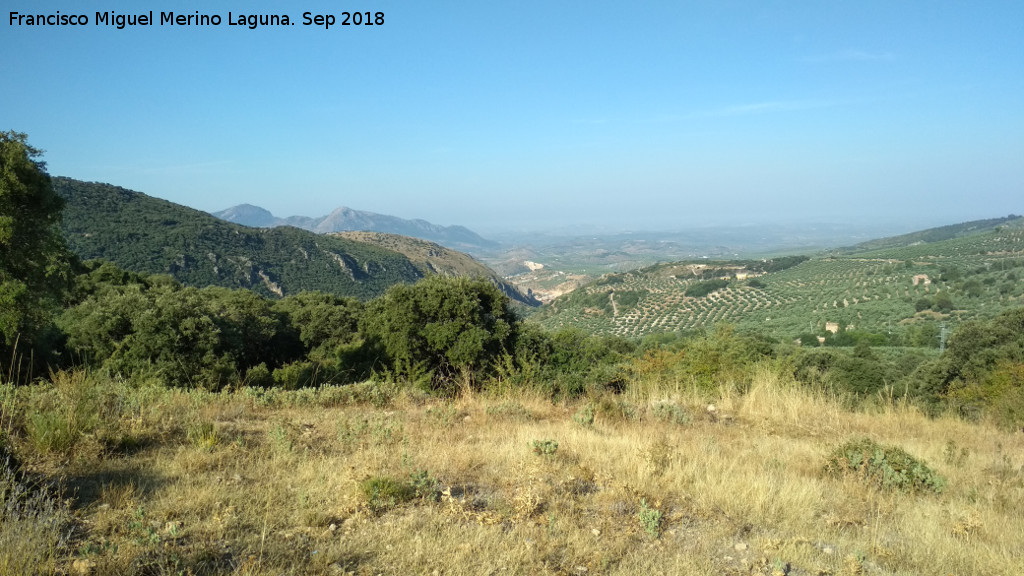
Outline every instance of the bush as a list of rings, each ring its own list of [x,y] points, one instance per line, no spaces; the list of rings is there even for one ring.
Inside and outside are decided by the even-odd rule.
[[[388,476],[373,476],[361,482],[359,486],[360,491],[370,509],[376,513],[380,513],[401,503],[407,502],[416,497],[416,490],[412,485],[400,481]]]
[[[587,403],[575,412],[572,418],[574,422],[583,427],[591,427],[595,420],[595,414],[594,405]]]
[[[495,363],[502,353],[511,350],[518,323],[506,297],[488,281],[432,276],[413,285],[395,285],[379,298],[369,303],[360,325],[369,347],[380,351],[385,359],[385,367],[399,377],[411,368],[431,374],[428,390],[437,393],[452,393],[461,385],[474,385],[478,378],[491,373]]]
[[[273,369],[301,354],[301,345],[287,327],[282,316],[272,310],[268,301],[250,292],[215,288],[195,289],[172,284],[160,285],[135,284],[126,286],[106,286],[63,314],[58,323],[68,336],[68,348],[85,362],[127,375],[153,374],[172,385],[218,389],[237,380],[251,367],[264,363]]]
[[[644,498],[638,513],[638,518],[641,526],[645,532],[652,538],[656,538],[660,537],[662,518],[662,513],[658,510],[649,506]]]
[[[946,479],[931,469],[925,464],[898,447],[881,445],[868,438],[862,438],[849,441],[832,452],[825,465],[825,473],[831,476],[856,476],[865,482],[881,488],[906,492],[929,492],[937,494],[942,492],[946,483]]]
[[[530,445],[532,450],[536,455],[547,456],[553,456],[558,450],[559,445],[557,441],[549,439],[543,440],[533,440]]]
[[[653,414],[656,419],[669,423],[677,425],[684,425],[689,423],[692,419],[688,411],[682,406],[669,402],[660,402],[653,405]]]

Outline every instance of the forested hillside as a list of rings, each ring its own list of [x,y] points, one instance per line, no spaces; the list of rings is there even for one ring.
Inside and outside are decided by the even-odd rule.
[[[330,235],[375,245],[400,253],[409,258],[425,276],[433,274],[487,279],[513,301],[528,306],[539,306],[540,302],[529,292],[523,292],[518,287],[501,277],[491,269],[468,254],[447,248],[439,244],[413,237],[379,232],[351,231],[334,233]]]
[[[170,274],[183,283],[200,287],[209,285],[251,289],[263,295],[280,296],[307,290],[318,290],[338,295],[368,298],[379,294],[394,283],[415,281],[424,276],[423,272],[404,255],[379,246],[344,238],[324,236],[290,227],[256,229],[226,222],[205,213],[109,184],[90,183],[60,177],[53,179],[54,188],[66,201],[62,226],[69,248],[82,259],[107,259],[128,270],[137,272]]]

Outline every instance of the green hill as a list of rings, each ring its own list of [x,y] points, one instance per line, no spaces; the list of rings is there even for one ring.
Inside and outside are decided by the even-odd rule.
[[[268,296],[281,296],[307,290],[316,290],[366,299],[379,294],[395,283],[417,281],[425,273],[404,255],[377,245],[339,237],[325,236],[291,227],[256,229],[226,222],[200,211],[108,184],[90,183],[59,177],[53,179],[55,190],[66,200],[62,228],[70,248],[82,259],[106,259],[130,271],[170,274],[185,284],[199,286],[215,285],[233,288],[248,288]]]
[[[1024,230],[1017,219],[1001,219],[979,230],[965,224],[946,228],[947,238],[925,243],[921,237],[936,237],[933,233],[900,237],[911,242],[891,240],[867,243],[855,254],[821,254],[784,269],[770,266],[771,260],[759,264],[741,261],[688,261],[657,265],[624,273],[607,275],[595,282],[553,301],[533,317],[547,327],[577,326],[594,332],[636,337],[654,333],[701,328],[723,321],[760,330],[779,338],[794,338],[803,334],[823,334],[827,324],[882,335],[908,345],[931,345],[942,323],[953,326],[966,319],[990,317],[1003,310],[1024,305]]]
[[[518,287],[497,275],[494,271],[468,254],[447,248],[436,243],[418,238],[388,233],[363,231],[345,231],[331,234],[336,237],[343,238],[374,245],[403,254],[425,275],[435,274],[487,279],[512,300],[528,306],[537,306],[541,303],[528,292],[524,293]]]
[[[867,241],[853,246],[836,250],[840,254],[856,254],[871,251],[923,245],[957,238],[961,238],[992,231],[1001,227],[1016,228],[1024,227],[1024,218],[1011,214],[1005,217],[973,221],[927,229],[906,234]]]

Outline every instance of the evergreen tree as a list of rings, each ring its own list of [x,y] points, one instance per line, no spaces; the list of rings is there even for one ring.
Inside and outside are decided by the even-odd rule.
[[[18,345],[25,349],[36,341],[60,301],[70,276],[67,254],[58,226],[63,202],[54,191],[44,163],[40,160],[41,151],[29,145],[25,133],[0,132],[0,352],[5,352],[1,358],[7,359],[11,348]]]

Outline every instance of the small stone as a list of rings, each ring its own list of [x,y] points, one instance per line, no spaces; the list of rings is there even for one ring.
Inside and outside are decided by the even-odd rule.
[[[332,532],[336,531],[338,527],[337,524],[333,523],[331,523],[328,528],[331,532]]]
[[[734,560],[735,559],[731,556],[724,556],[723,559],[724,560],[728,562],[730,562]]]
[[[601,531],[595,528],[596,529],[592,529],[592,533],[595,537],[600,536],[601,532]]]
[[[743,552],[747,550],[748,546],[745,542],[741,542],[734,545],[734,549],[738,552]]]
[[[705,410],[709,413],[713,413],[717,411],[717,407],[713,404],[709,404]]]
[[[835,550],[831,547],[827,546],[822,549],[823,554],[824,553],[830,555],[834,554]]]

